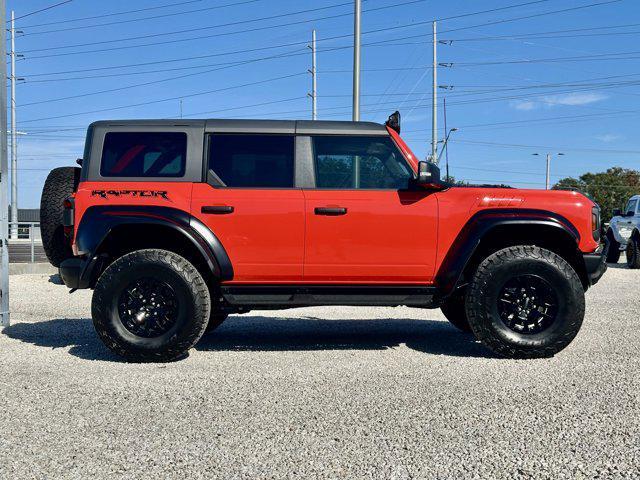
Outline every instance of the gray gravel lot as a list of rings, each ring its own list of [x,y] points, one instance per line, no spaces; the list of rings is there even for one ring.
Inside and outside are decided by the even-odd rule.
[[[393,478],[640,478],[640,272],[610,268],[601,283],[587,293],[588,311],[582,331],[570,347],[553,359],[517,361],[494,358],[470,337],[453,330],[438,311],[403,308],[312,308],[234,316],[184,360],[167,365],[123,364],[100,344],[90,322],[90,291],[71,294],[42,275],[11,276],[13,322],[0,337],[0,479],[41,478]]]

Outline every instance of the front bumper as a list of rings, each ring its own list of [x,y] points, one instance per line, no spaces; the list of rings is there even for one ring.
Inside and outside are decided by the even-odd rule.
[[[585,265],[585,268],[588,279],[590,285],[595,285],[604,274],[607,269],[605,249],[602,245],[593,253],[583,253],[583,257]]]
[[[98,255],[90,258],[75,257],[65,260],[60,264],[59,273],[65,285],[73,290],[80,289],[93,288],[98,273],[104,259]]]

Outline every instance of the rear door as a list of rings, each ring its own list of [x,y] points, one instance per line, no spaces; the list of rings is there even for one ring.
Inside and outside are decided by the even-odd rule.
[[[436,248],[437,222],[437,198],[431,192],[408,190],[413,171],[389,135],[366,136],[335,135],[317,135],[311,137],[313,167],[316,187],[304,189],[306,201],[305,282],[316,283],[405,284],[429,283],[433,280]]]
[[[269,134],[213,131],[207,133],[205,141],[207,176],[207,183],[194,184],[192,198],[192,215],[204,222],[218,238],[229,255],[234,271],[233,283],[287,283],[302,281],[304,238],[304,200],[302,191],[295,186],[295,140],[292,129],[281,129]]]

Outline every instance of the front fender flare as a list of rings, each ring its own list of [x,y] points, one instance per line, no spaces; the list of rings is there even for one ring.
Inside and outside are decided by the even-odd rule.
[[[436,282],[443,297],[449,296],[458,286],[465,270],[484,237],[497,227],[508,225],[517,227],[535,225],[549,227],[556,229],[576,244],[577,249],[580,239],[580,234],[573,224],[561,215],[551,212],[542,210],[502,209],[487,209],[479,212],[472,216],[462,229],[446,255],[436,275]]]

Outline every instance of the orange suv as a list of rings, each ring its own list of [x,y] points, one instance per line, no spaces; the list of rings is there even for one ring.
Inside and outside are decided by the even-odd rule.
[[[168,361],[184,355],[205,333],[218,327],[229,314],[315,305],[405,306],[441,309],[455,327],[473,334],[486,346],[501,356],[524,358],[550,356],[566,347],[578,333],[585,312],[584,291],[601,277],[606,268],[600,243],[600,209],[579,192],[453,186],[441,180],[436,164],[419,161],[400,137],[399,115],[395,113],[385,125],[365,122],[226,120],[99,121],[89,126],[81,167],[55,168],[47,178],[42,197],[42,236],[47,255],[70,289],[93,288],[92,317],[99,336],[110,349],[132,361]]]

